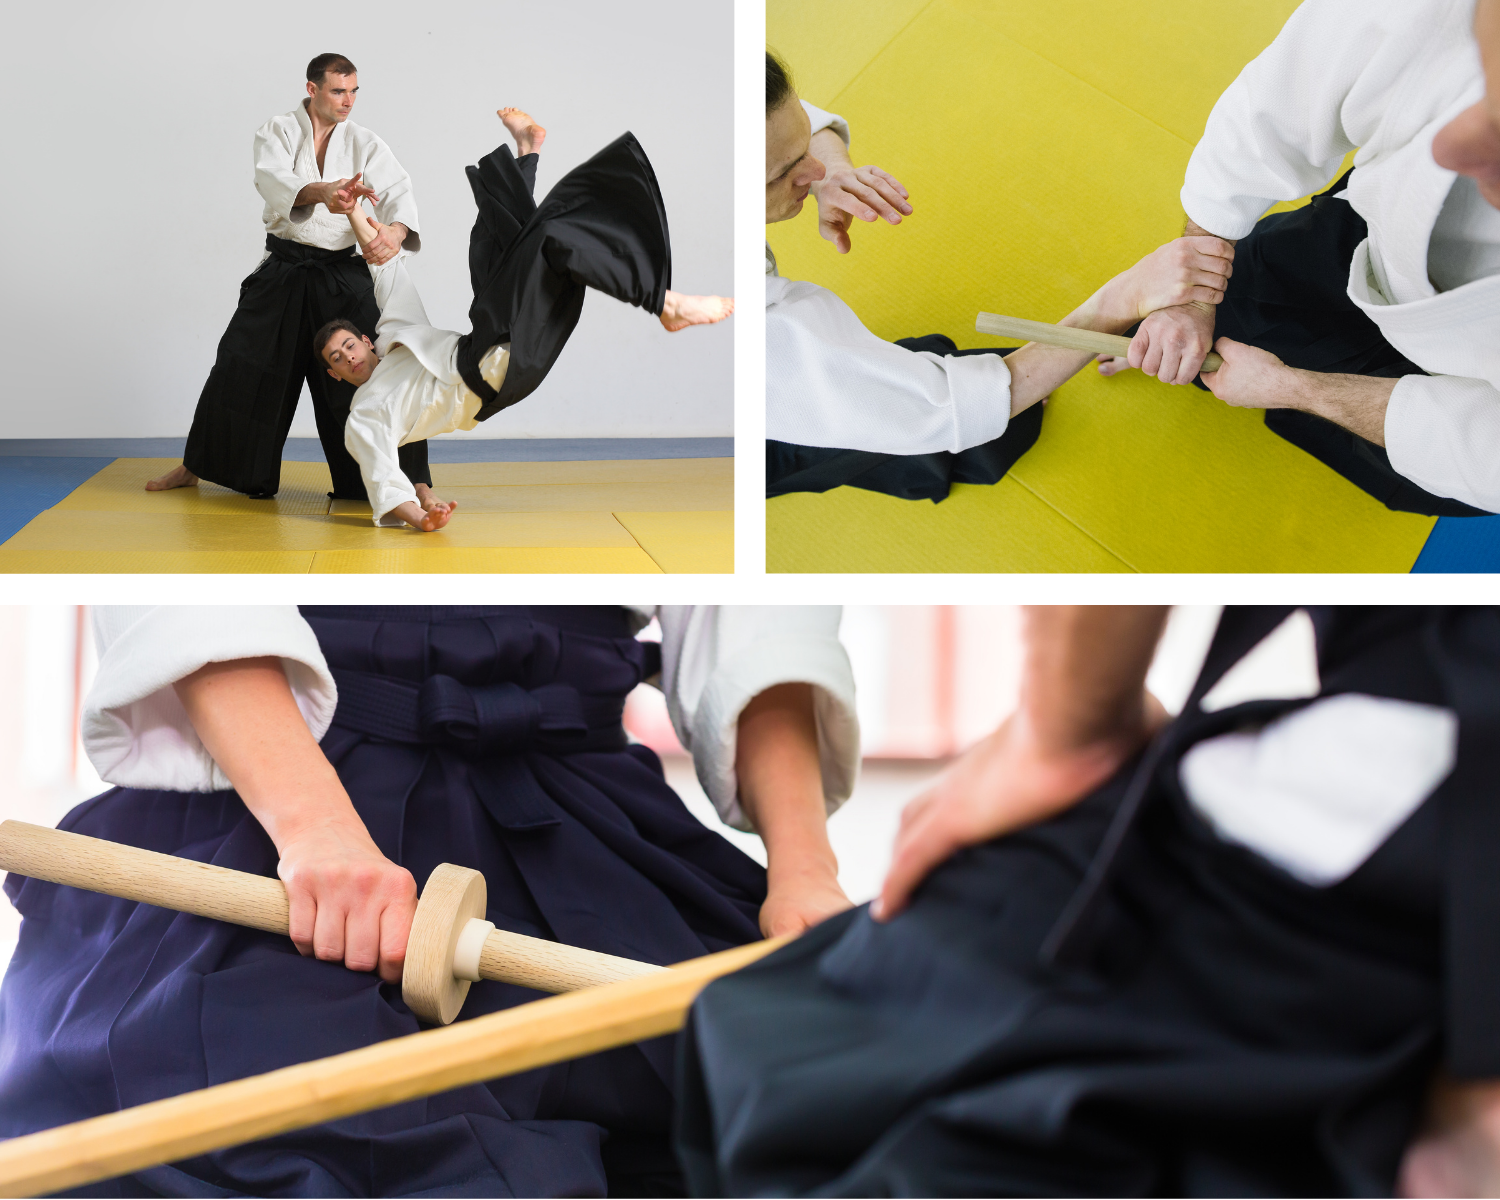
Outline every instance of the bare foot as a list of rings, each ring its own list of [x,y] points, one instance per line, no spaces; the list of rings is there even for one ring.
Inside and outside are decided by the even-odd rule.
[[[711,324],[721,321],[734,312],[734,300],[726,297],[687,295],[668,290],[665,294],[663,311],[660,317],[661,324],[670,332],[675,332],[692,325]]]
[[[179,465],[167,473],[149,481],[145,485],[145,490],[155,492],[196,485],[200,482],[199,478],[183,465]]]
[[[391,512],[412,527],[424,532],[432,532],[445,527],[457,506],[457,502],[438,502],[433,508],[425,510],[415,502],[407,501],[396,506]]]
[[[496,111],[506,128],[516,140],[518,156],[523,156],[540,151],[546,137],[546,130],[534,122],[530,115],[521,110],[511,107],[505,107]]]
[[[414,486],[419,506],[425,511],[430,511],[434,508],[445,503],[436,495],[428,485],[418,482]]]

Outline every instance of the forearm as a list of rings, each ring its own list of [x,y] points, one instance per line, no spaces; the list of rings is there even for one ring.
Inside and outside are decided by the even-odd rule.
[[[1017,718],[1040,755],[1050,758],[1077,755],[1122,761],[1145,741],[1159,715],[1145,688],[1145,679],[1169,610],[1163,606],[1036,606],[1026,609],[1026,656]]]
[[[1043,399],[1094,359],[1095,353],[1033,343],[1029,343],[1005,357],[1011,375],[1010,406],[1011,416],[1016,415]],[[1121,287],[1122,275],[1108,282],[1059,323],[1064,326],[1121,335],[1138,319]]]
[[[1235,245],[1239,239],[1227,238],[1203,228],[1190,218],[1186,218],[1183,236],[1189,237],[1194,236],[1206,236],[1219,237],[1231,245]]]
[[[786,683],[768,689],[751,700],[739,717],[736,750],[736,768],[741,806],[766,846],[771,885],[775,887],[781,877],[811,873],[835,877],[838,866],[828,839],[812,686],[804,683]]]
[[[364,210],[361,204],[355,203],[351,208],[347,215],[359,246],[362,250],[378,237],[379,232]]]
[[[300,189],[294,201],[293,207],[302,207],[322,203],[326,204],[332,193],[330,185],[319,182],[307,184]]]
[[[1387,407],[1399,379],[1315,372],[1285,367],[1290,383],[1285,401],[1275,407],[1292,408],[1320,416],[1380,446],[1385,444],[1384,430]]]
[[[317,825],[353,822],[363,827],[340,780],[310,732],[296,704],[279,659],[267,657],[208,664],[175,684],[175,689],[201,741],[278,848]]]

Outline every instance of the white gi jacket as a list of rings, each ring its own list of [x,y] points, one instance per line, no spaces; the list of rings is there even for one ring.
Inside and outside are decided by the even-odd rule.
[[[209,662],[264,656],[280,657],[299,709],[315,737],[321,740],[331,724],[337,701],[336,687],[313,632],[294,606],[105,606],[92,610],[100,669],[85,703],[82,722],[83,746],[100,777],[115,785],[200,793],[232,787],[200,741],[171,685]],[[734,763],[739,715],[754,696],[778,683],[805,682],[813,685],[825,801],[831,813],[851,794],[858,770],[859,740],[852,673],[837,633],[841,613],[838,607],[629,606],[637,630],[658,615],[663,633],[662,686],[679,740],[692,753],[699,778],[724,821],[738,828],[749,828],[738,800]]]
[[[399,467],[397,447],[457,429],[472,429],[482,400],[463,383],[455,360],[460,334],[431,327],[419,295],[404,266],[402,254],[381,265],[370,264],[379,314],[376,347],[381,359],[367,381],[356,390],[345,430],[345,446],[359,464],[376,525],[402,525],[401,518],[388,516],[401,502],[417,500],[413,486]],[[493,346],[478,363],[482,377],[497,390],[503,382],[509,362],[509,343]]]
[[[767,246],[766,313],[766,437],[795,444],[907,455],[943,451],[955,452],[993,440],[1005,432],[1010,414],[1010,373],[1000,355],[955,357],[907,350],[875,336],[835,293],[811,283],[786,280],[776,273],[775,260]],[[844,120],[803,102],[814,132],[831,127],[848,143],[850,133]]]
[[[254,141],[255,187],[266,202],[263,217],[268,232],[278,237],[325,249],[353,247],[357,242],[347,217],[330,213],[323,204],[292,207],[299,191],[310,182],[329,182],[363,173],[363,181],[377,193],[376,218],[383,224],[399,222],[411,230],[402,247],[411,253],[420,250],[420,236],[410,178],[385,143],[370,131],[347,119],[333,128],[325,153],[323,172],[318,171],[311,123],[305,101],[290,112],[272,118],[257,130]]]
[[[1273,202],[1297,198],[1328,184],[1346,153],[1357,148],[1354,172],[1343,195],[1368,224],[1368,238],[1355,252],[1348,283],[1349,295],[1397,349],[1431,375],[1402,377],[1391,396],[1383,430],[1392,467],[1432,493],[1500,512],[1500,278],[1494,212],[1474,207],[1468,183],[1434,163],[1430,146],[1437,131],[1484,95],[1484,81],[1472,28],[1475,0],[1305,0],[1269,48],[1249,64],[1218,101],[1189,163],[1182,195],[1183,208],[1197,225],[1226,238],[1244,238]],[[1491,273],[1454,270],[1455,259]],[[1431,277],[1459,285],[1439,292]]]

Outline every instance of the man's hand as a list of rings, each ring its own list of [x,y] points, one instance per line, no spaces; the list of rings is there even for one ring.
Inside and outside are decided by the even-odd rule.
[[[810,143],[810,150],[825,167],[825,176],[809,188],[818,201],[820,235],[833,243],[839,253],[847,253],[851,247],[849,228],[854,217],[870,223],[882,217],[892,224],[899,224],[903,215],[913,213],[905,187],[886,171],[874,166],[854,167],[841,137],[830,128],[815,132]]]
[[[811,188],[818,202],[820,236],[833,243],[839,253],[847,253],[852,246],[848,231],[853,217],[869,223],[883,218],[892,224],[899,224],[903,215],[911,215],[913,211],[906,188],[890,174],[875,166],[855,167],[846,164],[837,166],[830,165],[824,179]]]
[[[1203,380],[1215,396],[1234,407],[1265,409],[1299,407],[1292,402],[1297,388],[1297,373],[1270,352],[1224,337],[1213,347],[1225,361],[1218,371],[1203,373]]]
[[[836,866],[809,865],[784,872],[774,867],[768,874],[768,896],[760,911],[759,923],[763,934],[768,938],[788,934],[797,934],[851,907],[851,903],[837,881]]]
[[[1223,368],[1203,375],[1204,382],[1218,398],[1235,407],[1264,409],[1285,408],[1308,412],[1325,418],[1375,444],[1383,446],[1386,413],[1398,379],[1307,371],[1287,366],[1272,353],[1222,337],[1213,348],[1225,359]]]
[[[347,215],[353,206],[367,196],[373,203],[378,201],[376,193],[362,182],[362,172],[353,177],[317,184],[310,184],[303,188],[295,201],[299,205],[306,203],[323,203],[330,213],[338,215]]]
[[[976,845],[1059,813],[1107,780],[1136,747],[1168,718],[1158,702],[1147,696],[1145,725],[1138,737],[1067,748],[1046,748],[1021,711],[968,751],[928,789],[908,804],[902,815],[891,866],[871,913],[879,920],[888,920],[905,908],[914,890],[936,866],[964,847]]]
[[[412,874],[384,857],[359,822],[330,821],[293,834],[281,845],[278,873],[286,887],[290,910],[290,936],[301,954],[332,962],[341,962],[356,972],[377,969],[383,981],[394,983],[401,979],[408,936],[418,897]]]
[[[1129,365],[1170,384],[1188,384],[1199,374],[1205,357],[1212,347],[1216,310],[1214,305],[1200,301],[1158,309],[1146,317],[1132,339],[1127,359]]]
[[[1146,256],[1108,285],[1118,296],[1132,323],[1144,319],[1159,310],[1193,303],[1215,305],[1222,301],[1232,269],[1234,245],[1226,240],[1210,236],[1182,237],[1165,244]]]
[[[390,261],[399,252],[408,232],[407,227],[400,223],[384,225],[372,220],[371,224],[377,231],[377,237],[364,246],[362,252],[367,262],[377,265]]]

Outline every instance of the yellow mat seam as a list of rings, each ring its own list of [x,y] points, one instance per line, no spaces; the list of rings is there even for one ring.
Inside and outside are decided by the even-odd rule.
[[[608,516],[630,537],[632,541],[657,567],[664,574],[670,573],[664,564],[655,558],[650,551],[620,519],[616,513],[611,511]]]
[[[876,51],[850,80],[828,101],[831,105],[857,83],[860,78],[889,47],[893,45],[898,39],[932,7],[936,0],[928,0],[919,10]],[[823,107],[820,103],[816,107]]]
[[[1142,573],[1141,569],[1081,525],[1068,514],[1059,508],[1045,496],[1029,485],[1026,481],[1013,471],[1008,471],[1007,476],[1074,528],[1085,538],[1097,546],[1101,551],[1121,564],[1131,572]]]

